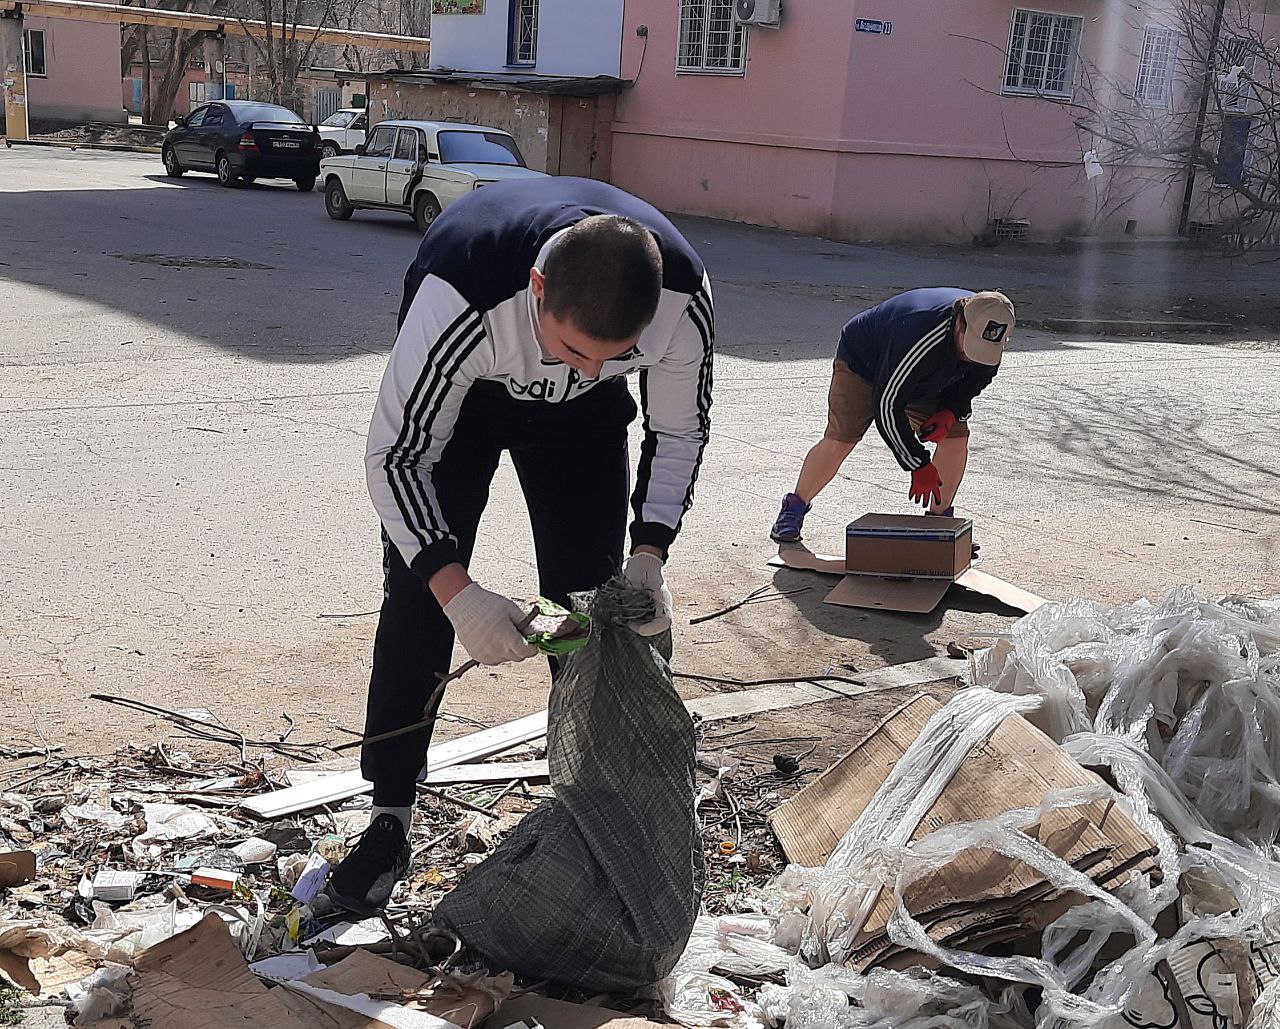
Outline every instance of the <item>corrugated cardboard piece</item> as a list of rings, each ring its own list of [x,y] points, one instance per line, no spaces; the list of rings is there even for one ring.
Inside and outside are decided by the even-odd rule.
[[[300,1018],[281,1000],[280,991],[268,989],[250,972],[221,917],[211,912],[196,926],[143,952],[134,963],[139,974],[133,991],[133,1014],[153,1029],[242,1029],[246,1026],[269,1026],[273,1029],[311,1029],[313,1023]]]
[[[988,850],[973,849],[959,854],[949,865],[909,886],[904,896],[908,908],[932,936],[947,946],[972,949],[976,944],[1015,940],[1040,929],[1082,899],[1055,889],[1037,870]],[[941,705],[926,695],[904,704],[820,778],[776,810],[769,820],[790,861],[807,866],[824,865],[834,848],[875,795],[884,780]],[[1071,760],[1056,744],[1019,715],[1011,715],[966,759],[911,838],[917,840],[945,825],[991,818],[1013,809],[1037,806],[1050,791],[1098,785],[1101,780]],[[1052,850],[1106,888],[1114,889],[1136,870],[1153,868],[1154,845],[1117,806],[1099,801],[1077,807],[1048,812],[1035,834]],[[890,942],[885,929],[894,905],[892,894],[883,890],[857,939],[849,964],[861,970],[877,965],[898,966],[918,962],[920,956],[903,951]]]

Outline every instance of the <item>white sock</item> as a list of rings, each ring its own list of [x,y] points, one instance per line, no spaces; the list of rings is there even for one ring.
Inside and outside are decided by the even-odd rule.
[[[399,819],[407,836],[410,831],[412,819],[412,806],[396,807],[384,807],[374,805],[371,810],[370,823],[376,820],[380,815],[389,814]]]

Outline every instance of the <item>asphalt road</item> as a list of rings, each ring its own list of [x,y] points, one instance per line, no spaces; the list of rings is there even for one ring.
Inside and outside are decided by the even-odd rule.
[[[206,175],[164,180],[158,158],[17,148],[0,154],[0,742],[46,739],[76,752],[100,752],[165,733],[142,717],[86,701],[89,692],[117,693],[172,707],[207,707],[252,732],[282,731],[286,712],[299,722],[294,739],[332,736],[332,723],[359,727],[381,582],[376,522],[365,494],[361,461],[365,429],[392,336],[401,280],[419,238],[408,218],[361,213],[345,224],[328,220],[320,197],[285,185],[223,191]],[[809,444],[821,433],[831,354],[840,325],[861,306],[913,285],[954,284],[1007,289],[1025,315],[1151,311],[1260,291],[1254,273],[1163,250],[1054,251],[860,247],[701,220],[682,221],[715,276],[719,330],[714,433],[697,499],[669,568],[680,621],[677,665],[691,671],[749,678],[914,661],[967,632],[1008,627],[1013,611],[956,590],[933,615],[906,617],[825,607],[826,581],[767,568],[767,530]],[[1280,348],[1252,333],[1208,339],[1064,339],[1029,330],[1020,333],[993,388],[976,405],[972,466],[959,506],[975,520],[987,570],[1049,597],[1127,601],[1188,585],[1205,594],[1276,592],[1280,490],[1270,446],[1280,431]],[[815,549],[839,551],[844,523],[869,510],[907,511],[906,480],[878,439],[868,438],[811,516],[806,534]],[[526,519],[510,469],[503,467],[482,532],[474,573],[494,588],[527,595],[536,585]],[[458,716],[501,721],[545,705],[545,667],[535,662],[461,680],[446,703]],[[682,624],[773,580],[810,591],[693,627]]]

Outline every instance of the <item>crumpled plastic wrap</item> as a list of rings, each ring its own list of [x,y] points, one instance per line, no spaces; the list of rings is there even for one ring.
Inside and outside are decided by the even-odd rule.
[[[1047,604],[1014,624],[1010,638],[973,657],[973,684],[1017,696],[1034,695],[1045,700],[1041,715],[1028,716],[1058,742],[1084,732],[1128,740],[1146,752],[1167,774],[1177,792],[1213,831],[1276,861],[1280,855],[1280,603],[1232,597],[1212,604],[1182,587],[1157,606],[1146,601],[1111,608],[1080,600]]]

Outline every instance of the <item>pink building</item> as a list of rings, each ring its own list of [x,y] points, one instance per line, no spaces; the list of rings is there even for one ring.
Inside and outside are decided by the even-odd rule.
[[[1121,79],[1143,75],[1153,98],[1174,88],[1174,59],[1152,43],[1165,40],[1159,16],[1094,0],[1038,0],[1034,8],[1009,0],[930,4],[900,0],[783,0],[777,27],[737,25],[730,0],[625,0],[621,74],[636,84],[620,96],[613,131],[613,181],[669,210],[777,226],[844,239],[969,239],[998,227],[1046,239],[1088,232],[1163,235],[1176,231],[1179,195],[1167,187],[1133,189],[1139,171],[1089,168],[1085,158],[1095,144],[1078,130],[1069,100],[1078,96],[1082,68],[1099,65]],[[756,0],[757,16],[771,19],[778,0]]]
[[[27,16],[21,22],[24,56],[27,75],[28,115],[33,125],[45,123],[125,122],[126,118],[120,95],[120,25],[49,17]]]

